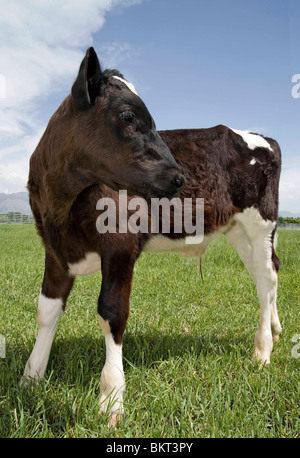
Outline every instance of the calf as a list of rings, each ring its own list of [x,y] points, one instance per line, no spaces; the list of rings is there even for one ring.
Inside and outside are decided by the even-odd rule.
[[[36,343],[25,368],[24,380],[39,378],[44,375],[56,327],[76,276],[90,274],[102,269],[102,281],[98,304],[99,322],[106,341],[106,360],[102,371],[100,383],[101,392],[100,409],[111,413],[111,424],[115,424],[123,409],[123,395],[125,387],[122,359],[122,339],[129,313],[129,302],[135,262],[142,251],[179,251],[182,255],[201,257],[210,241],[222,232],[233,243],[256,284],[261,306],[259,327],[255,337],[254,355],[264,364],[269,364],[272,348],[281,331],[276,306],[277,276],[280,262],[273,249],[278,213],[278,186],[281,162],[280,150],[276,141],[253,133],[237,131],[222,125],[207,129],[161,131],[159,137],[148,112],[129,84],[118,73],[107,71],[105,81],[98,92],[96,106],[91,110],[89,98],[95,101],[92,85],[99,78],[86,79],[89,74],[83,61],[72,97],[68,97],[54,116],[31,160],[29,183],[30,199],[38,230],[44,242],[46,253],[45,270],[38,308],[38,334]],[[175,230],[173,222],[168,233],[153,234],[149,231],[133,233],[120,231],[118,214],[115,231],[98,232],[96,222],[101,212],[97,204],[100,199],[109,199],[119,205],[118,189],[123,188],[133,194],[142,195],[147,199],[164,196],[170,198],[181,191],[180,199],[190,198],[193,202],[193,218],[196,210],[195,198],[204,198],[204,237],[191,243],[191,237],[182,225],[181,231]],[[183,191],[184,178],[180,170],[185,174],[186,185]],[[87,87],[92,95],[86,97]],[[127,202],[133,202],[131,194]],[[90,114],[87,122],[86,109]],[[107,132],[103,138],[104,125]],[[152,219],[149,213],[149,228]]]

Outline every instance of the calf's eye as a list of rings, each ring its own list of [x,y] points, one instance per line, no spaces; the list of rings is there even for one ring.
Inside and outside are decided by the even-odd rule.
[[[134,123],[136,118],[135,119],[135,115],[131,110],[127,110],[122,112],[119,114],[119,119],[127,123]]]

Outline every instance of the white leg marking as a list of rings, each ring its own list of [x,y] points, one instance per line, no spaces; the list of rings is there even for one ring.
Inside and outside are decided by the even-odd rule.
[[[52,299],[46,297],[40,292],[37,316],[38,334],[35,345],[25,368],[24,374],[24,378],[29,380],[43,377],[45,372],[49,357],[52,344],[59,319],[63,312],[63,303],[62,299]]]
[[[106,360],[101,375],[100,383],[101,395],[99,403],[100,403],[100,412],[105,412],[109,411],[112,415],[110,423],[111,425],[115,424],[118,418],[123,412],[123,394],[125,390],[125,380],[122,359],[122,344],[116,344],[111,333],[109,323],[103,320],[101,316],[99,318],[100,326],[105,336],[106,350]]]
[[[260,360],[262,364],[270,364],[270,357],[273,346],[273,341],[271,325],[271,319],[273,304],[276,298],[277,276],[272,267],[268,267],[264,270],[258,270],[257,282],[256,282],[258,294],[261,303],[260,310],[260,316],[259,327],[255,336],[255,342],[254,357],[256,357]]]
[[[280,339],[279,338],[280,333],[281,335],[282,329],[278,315],[276,301],[277,303],[277,292],[276,290],[276,295],[274,301],[271,313],[271,326],[273,341],[274,344],[276,342]]]
[[[277,342],[282,331],[282,329],[278,315],[277,308],[277,287],[276,289],[275,298],[273,304],[271,315],[271,325],[273,340],[273,342]],[[276,251],[278,240],[278,234],[276,231],[273,242],[274,248]],[[277,282],[278,280],[278,274],[277,276]]]
[[[272,251],[271,236],[277,222],[268,221],[264,220],[256,209],[250,208],[241,213],[237,214],[234,219],[238,222],[240,228],[233,228],[231,232],[226,235],[236,246],[239,254],[249,271],[256,284],[258,296],[260,301],[260,316],[259,327],[255,336],[255,343],[254,356],[258,358],[262,364],[270,364],[270,356],[273,346],[273,341],[277,340],[281,329],[277,313],[276,305],[277,283],[277,273],[274,271],[272,263]],[[244,232],[243,236],[240,230]]]
[[[250,242],[248,238],[242,229],[239,224],[236,224],[225,234],[229,241],[232,242],[245,266],[253,279],[255,281],[254,273],[252,263],[252,250]]]

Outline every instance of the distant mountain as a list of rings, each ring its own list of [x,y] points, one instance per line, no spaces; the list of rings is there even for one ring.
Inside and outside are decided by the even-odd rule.
[[[298,218],[300,217],[300,213],[295,213],[288,211],[283,210],[279,210],[279,216],[283,217],[284,218],[290,217],[294,218]]]
[[[23,214],[31,215],[32,214],[29,203],[29,197],[27,192],[19,192],[10,194],[0,193],[0,214],[4,214],[10,212],[19,212]],[[300,217],[300,213],[294,213],[289,211],[281,210],[279,212],[279,216],[286,218],[287,217],[291,217],[295,218]]]
[[[10,212],[19,212],[23,214],[31,215],[32,214],[29,202],[28,192],[19,192],[10,194],[0,193],[0,214],[4,214]]]

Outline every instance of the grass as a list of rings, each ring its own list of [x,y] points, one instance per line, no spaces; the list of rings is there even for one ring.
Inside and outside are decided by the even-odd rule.
[[[271,365],[260,370],[257,362],[251,359],[254,335],[258,325],[259,307],[255,286],[229,242],[221,237],[209,247],[203,263],[204,284],[197,273],[197,261],[170,254],[143,254],[136,264],[134,284],[131,300],[131,312],[124,338],[124,365],[127,387],[125,398],[126,412],[117,429],[108,428],[106,415],[98,415],[99,381],[105,358],[104,340],[98,325],[96,306],[101,280],[100,274],[78,278],[69,299],[65,313],[59,324],[45,379],[35,386],[21,390],[18,383],[36,338],[36,316],[37,300],[43,275],[44,251],[33,226],[10,226],[0,225],[0,267],[1,283],[0,306],[0,332],[6,339],[6,357],[0,360],[0,437],[174,437],[299,437],[299,370],[300,358],[292,357],[293,337],[299,333],[299,255],[300,231],[281,231],[279,235],[278,254],[281,260],[278,306],[283,332],[272,353]]]

